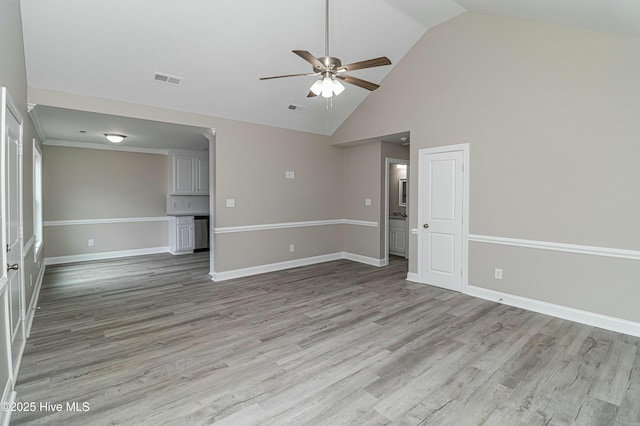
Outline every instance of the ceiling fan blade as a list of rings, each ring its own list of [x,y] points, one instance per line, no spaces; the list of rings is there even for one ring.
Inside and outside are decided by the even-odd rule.
[[[307,96],[309,98],[318,96],[316,94],[311,91],[310,91]]]
[[[318,59],[309,52],[308,51],[300,50],[293,50],[292,52],[297,55],[311,64],[316,68],[321,70],[325,68],[325,65]]]
[[[354,77],[347,75],[342,75],[338,74],[336,77],[346,82],[363,88],[371,91],[375,90],[380,87],[378,84],[373,83]]]
[[[290,77],[303,76],[310,76],[319,75],[319,73],[302,73],[300,74],[295,74],[283,75],[267,77],[261,77],[260,80],[264,80],[273,79]]]
[[[391,61],[386,57],[380,57],[376,58],[367,60],[345,65],[339,68],[338,67],[338,71],[352,71],[360,69],[376,67],[380,66],[391,65]]]

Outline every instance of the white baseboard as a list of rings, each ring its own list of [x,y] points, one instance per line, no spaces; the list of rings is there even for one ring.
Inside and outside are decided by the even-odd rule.
[[[413,272],[408,272],[406,278],[408,281],[415,282],[419,283],[418,274]]]
[[[9,404],[9,406],[15,401],[17,393],[13,389],[13,384],[11,379],[8,379],[5,385],[2,397],[1,403],[4,405]],[[11,414],[11,410],[0,410],[0,426],[9,426]]]
[[[210,276],[212,277],[212,281],[218,282],[227,280],[283,270],[288,269],[336,260],[345,259],[374,266],[380,266],[384,264],[384,259],[377,259],[346,252],[339,252],[329,254],[286,261],[233,270],[220,272],[210,272]]]
[[[330,254],[304,258],[268,264],[233,270],[220,272],[210,272],[213,281],[218,282],[227,280],[283,270],[298,267],[331,261],[338,260],[343,258],[342,253],[334,253]]]
[[[347,252],[342,252],[342,258],[345,259],[377,267],[381,267],[386,265],[385,259],[378,259],[371,257],[364,256]]]
[[[163,253],[169,253],[169,247],[152,247],[154,248],[149,248],[128,250],[87,254],[53,257],[44,258],[45,265],[51,265],[96,260],[100,260],[143,255]]]
[[[26,337],[29,337],[33,321],[37,307],[37,303],[39,299],[39,295],[44,276],[45,271],[46,267],[44,261],[39,271],[36,281],[36,285],[33,292],[31,300],[27,309],[25,329]]]
[[[640,323],[635,322],[590,312],[514,295],[469,285],[466,294],[476,297],[536,312],[596,327],[635,336],[640,337]]]

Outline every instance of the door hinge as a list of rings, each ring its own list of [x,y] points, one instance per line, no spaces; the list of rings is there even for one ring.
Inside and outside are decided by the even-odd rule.
[[[23,155],[23,144],[21,141],[18,145],[18,155]]]

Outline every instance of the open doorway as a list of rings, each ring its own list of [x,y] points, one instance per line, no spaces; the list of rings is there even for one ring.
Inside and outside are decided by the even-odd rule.
[[[409,192],[410,170],[410,150],[409,132],[382,137],[383,174],[382,203],[383,220],[381,220],[384,245],[382,249],[384,256],[384,265],[394,261],[401,261],[408,269],[409,247],[409,228],[410,206]]]
[[[394,256],[401,258],[408,259],[409,255],[409,225],[409,160],[386,157],[385,162],[385,194],[384,200],[385,212],[385,246],[384,250],[385,256],[385,263],[388,264],[390,260]]]

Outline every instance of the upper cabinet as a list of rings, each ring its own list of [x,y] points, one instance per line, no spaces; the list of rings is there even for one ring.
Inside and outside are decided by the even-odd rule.
[[[207,153],[176,153],[169,153],[169,195],[209,195],[209,162]]]

